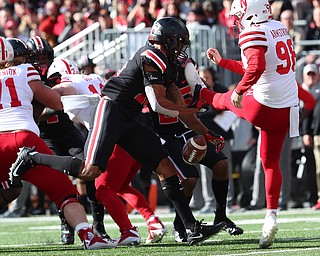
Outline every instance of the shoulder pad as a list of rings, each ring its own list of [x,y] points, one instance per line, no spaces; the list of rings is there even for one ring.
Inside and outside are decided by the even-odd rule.
[[[140,56],[143,58],[143,62],[145,62],[154,66],[161,70],[162,75],[163,74],[167,68],[168,64],[168,61],[165,55],[160,50],[154,49],[148,49],[143,52],[142,52]]]

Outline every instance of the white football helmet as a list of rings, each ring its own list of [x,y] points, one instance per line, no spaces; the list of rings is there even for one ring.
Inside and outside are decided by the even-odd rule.
[[[47,76],[48,78],[53,74],[58,72],[59,73],[63,76],[69,74],[78,74],[80,73],[78,68],[76,64],[74,62],[67,59],[55,59],[51,65],[49,66]]]
[[[0,37],[0,62],[5,62],[12,61],[14,58],[14,51],[12,46],[4,37]]]
[[[264,22],[272,18],[272,13],[271,6],[268,0],[234,0],[231,6],[230,15],[230,16],[234,16],[235,21],[235,25],[239,27],[240,31],[241,31],[246,28],[251,26],[253,24]]]

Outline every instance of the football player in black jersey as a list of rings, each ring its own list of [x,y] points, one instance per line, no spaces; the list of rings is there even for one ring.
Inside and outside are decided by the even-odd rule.
[[[54,153],[61,156],[73,156],[84,160],[84,151],[85,139],[74,124],[69,118],[67,114],[62,111],[53,111],[55,112],[40,116],[41,120],[38,124],[40,131],[40,136]],[[33,64],[40,74],[42,81],[44,81],[46,85],[52,87],[60,83],[61,74],[57,73],[50,76],[50,79],[47,79],[48,69],[52,63],[54,58],[54,52],[52,48],[46,40],[38,36],[33,36],[27,42],[28,46],[34,51]],[[93,216],[93,227],[96,234],[102,237],[108,237],[105,230],[103,222],[104,210],[104,206],[95,199],[95,189],[94,182],[87,182],[85,186],[86,188],[90,203]],[[58,208],[58,214],[61,220],[61,240],[63,244],[74,244],[74,231],[67,222],[62,212]],[[85,208],[89,206],[86,205],[87,199],[87,195],[84,195],[79,198]],[[77,67],[70,68],[61,67],[61,70],[72,70],[77,71]],[[66,65],[70,65],[67,62]]]
[[[60,158],[56,156],[47,156],[38,153],[26,154],[24,158],[21,153],[17,160],[21,163],[14,163],[13,173],[23,174],[31,165],[47,158],[52,167],[59,170],[64,169],[69,172],[78,172],[81,168],[80,176],[90,179],[97,177],[106,169],[108,161],[116,144],[120,146],[138,161],[147,166],[158,174],[164,193],[170,200],[179,214],[187,232],[187,239],[190,245],[198,244],[217,233],[225,227],[225,223],[221,222],[214,225],[204,225],[201,221],[197,221],[194,217],[185,196],[177,174],[177,170],[174,164],[168,156],[168,153],[162,145],[157,135],[149,128],[136,121],[136,117],[148,101],[153,111],[174,117],[181,114],[192,115],[198,111],[193,108],[189,108],[184,104],[175,104],[182,97],[179,89],[174,83],[176,76],[173,62],[179,57],[187,57],[185,50],[190,44],[188,30],[184,23],[175,18],[166,17],[155,21],[148,38],[151,45],[141,47],[116,75],[110,78],[102,90],[102,97],[98,105],[87,145],[86,159],[85,163],[75,158]],[[221,138],[212,136],[212,142],[217,144],[221,143]]]
[[[190,165],[184,162],[181,156],[182,149],[186,141],[190,138],[198,134],[214,134],[194,115],[167,116],[150,110],[154,131],[163,139],[165,147],[173,161],[178,167],[178,175],[184,187],[184,191],[188,201],[190,202],[195,186],[199,177],[198,169],[194,165]],[[231,235],[239,235],[243,233],[243,230],[235,225],[226,215],[226,205],[229,179],[228,168],[228,164],[226,160],[226,156],[211,143],[208,143],[207,154],[199,163],[205,165],[213,171],[212,187],[216,200],[216,207],[214,223],[218,223],[222,221],[226,223],[225,230]],[[175,62],[178,75],[175,83],[179,88],[186,104],[190,103],[192,96],[190,87],[188,82],[195,82],[185,77],[185,69],[194,77],[190,69],[196,71],[195,64],[193,60],[189,58],[183,59],[179,62]],[[187,242],[187,236],[181,220],[177,213],[173,225],[173,231],[176,242]],[[197,83],[203,83],[199,77]]]

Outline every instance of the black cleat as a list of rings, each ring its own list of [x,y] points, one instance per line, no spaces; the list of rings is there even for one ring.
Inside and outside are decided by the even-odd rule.
[[[23,147],[22,149],[21,147],[16,160],[12,165],[10,169],[9,176],[11,183],[14,186],[19,184],[21,180],[21,176],[26,173],[29,169],[37,165],[31,158],[29,154],[35,151],[35,147],[30,148],[28,147]]]
[[[107,233],[105,229],[104,224],[103,222],[93,221],[93,228],[94,234],[100,237],[101,238],[111,239],[109,235]]]
[[[187,238],[189,245],[196,245],[203,242],[204,241],[214,235],[218,234],[225,226],[226,225],[225,222],[221,222],[217,224],[213,225],[205,225],[201,222],[203,221],[196,221],[193,231],[189,230],[187,230],[188,237]]]
[[[74,230],[69,224],[65,218],[61,218],[61,240],[62,244],[66,245],[70,245],[74,244]]]
[[[225,231],[228,233],[229,233],[229,235],[233,236],[242,235],[244,231],[243,230],[243,229],[237,226],[236,225],[235,223],[228,218],[226,216],[226,218],[219,221],[214,221],[214,224],[219,223],[221,221],[225,222],[226,225],[225,226],[223,229]]]

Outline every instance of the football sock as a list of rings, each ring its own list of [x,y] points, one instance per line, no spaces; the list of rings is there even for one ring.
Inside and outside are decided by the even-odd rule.
[[[31,155],[30,153],[30,155],[31,159],[38,164],[48,166],[56,170],[67,174],[74,177],[78,177],[79,172],[82,165],[82,161],[81,160],[71,156],[62,156],[50,155],[39,153],[38,152]]]
[[[216,215],[215,219],[223,218],[226,217],[226,203],[227,199],[228,189],[229,180],[222,181],[213,179],[212,182],[212,187],[214,195],[216,199],[216,209],[215,213]]]
[[[175,216],[174,222],[174,226],[178,228],[183,228],[184,226],[184,225],[177,211],[175,210],[176,215]],[[186,196],[186,198],[188,202],[188,204],[190,203],[192,196]]]
[[[187,200],[184,194],[183,188],[179,181],[177,174],[166,179],[161,181],[162,190],[166,196],[172,203],[179,214],[183,222],[186,229],[193,229],[196,220],[195,219],[192,213]]]
[[[96,201],[90,201],[92,212],[93,221],[99,222],[103,222],[104,218],[104,207],[100,202]]]

